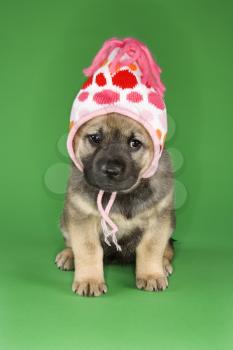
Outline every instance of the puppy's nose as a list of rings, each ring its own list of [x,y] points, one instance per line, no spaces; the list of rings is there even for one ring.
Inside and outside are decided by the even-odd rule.
[[[101,169],[102,173],[107,176],[115,178],[119,176],[124,170],[124,165],[123,163],[116,160],[108,160],[106,163],[102,164]]]

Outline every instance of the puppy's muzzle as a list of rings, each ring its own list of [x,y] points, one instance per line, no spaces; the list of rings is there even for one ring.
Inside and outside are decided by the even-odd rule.
[[[137,180],[138,174],[138,170],[131,157],[128,151],[118,144],[114,143],[102,148],[96,152],[92,159],[84,168],[84,174],[86,178],[87,182],[103,190],[108,191],[118,191],[127,189],[134,185]]]

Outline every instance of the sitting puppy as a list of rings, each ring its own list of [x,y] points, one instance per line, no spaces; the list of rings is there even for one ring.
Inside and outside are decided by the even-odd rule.
[[[138,288],[150,291],[164,290],[168,285],[168,275],[172,273],[173,250],[171,237],[175,224],[175,216],[173,206],[173,193],[172,174],[169,156],[163,146],[166,133],[166,109],[162,98],[164,89],[159,77],[159,68],[153,60],[147,48],[141,43],[133,39],[112,39],[107,41],[90,68],[85,71],[89,77],[76,98],[71,113],[71,128],[68,138],[68,151],[73,161],[71,174],[69,179],[64,209],[61,219],[61,228],[67,247],[56,256],[56,265],[63,270],[75,269],[74,280],[72,288],[76,294],[98,296],[107,292],[104,276],[103,261],[136,262],[136,284]]]

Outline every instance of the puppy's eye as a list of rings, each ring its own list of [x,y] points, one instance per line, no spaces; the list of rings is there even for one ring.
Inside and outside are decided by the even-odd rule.
[[[92,134],[88,135],[89,142],[92,144],[100,144],[102,140],[102,135],[99,133],[94,133],[96,134]]]
[[[138,140],[136,138],[132,138],[130,139],[129,140],[129,144],[130,148],[135,149],[133,150],[138,150],[142,145],[142,143]]]

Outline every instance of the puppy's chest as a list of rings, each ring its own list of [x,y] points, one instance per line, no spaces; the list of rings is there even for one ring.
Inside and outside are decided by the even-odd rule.
[[[139,227],[135,227],[130,231],[126,232],[122,231],[122,227],[119,227],[119,231],[116,234],[118,242],[118,243],[121,247],[121,251],[117,251],[116,247],[113,242],[111,242],[111,238],[109,239],[111,243],[111,246],[110,246],[105,242],[103,233],[100,230],[100,238],[101,242],[104,252],[104,259],[111,262],[116,260],[117,261],[125,262],[126,263],[134,261],[136,249],[142,238],[144,231],[141,227],[137,226]]]
[[[142,238],[144,234],[146,222],[140,216],[136,216],[130,219],[127,218],[121,214],[114,213],[110,213],[110,216],[113,222],[117,224],[118,230],[116,233],[116,236],[118,243],[121,247],[122,251],[117,251],[116,247],[112,241],[110,236],[109,240],[112,246],[109,246],[105,241],[101,226],[99,234],[101,242],[104,252],[105,259],[110,260],[110,261],[115,260],[123,262],[130,262],[134,261],[136,249]]]

